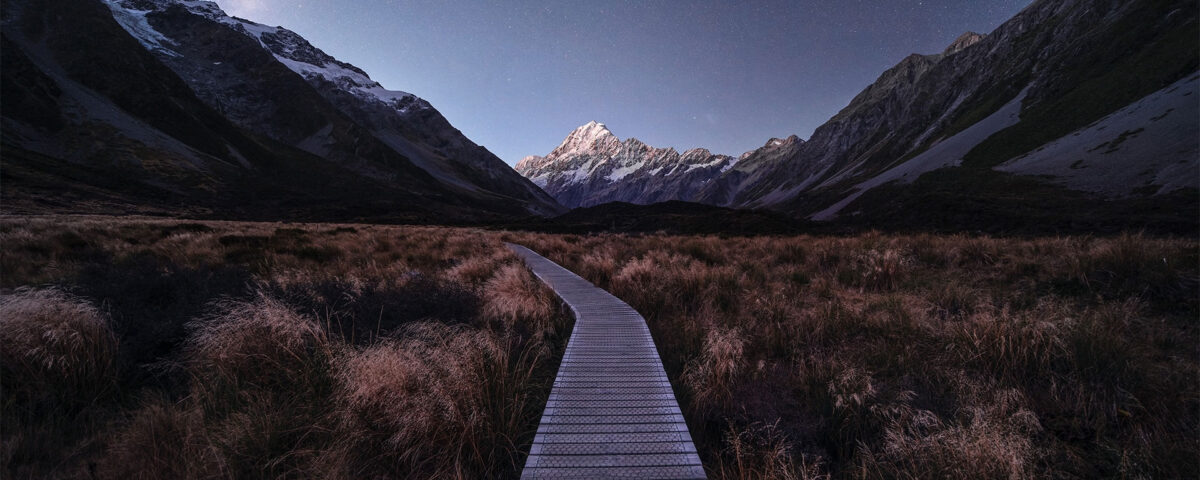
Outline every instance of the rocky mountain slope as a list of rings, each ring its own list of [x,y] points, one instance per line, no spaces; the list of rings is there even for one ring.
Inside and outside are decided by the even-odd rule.
[[[771,142],[708,176],[691,179],[699,190],[675,189],[675,199],[746,208],[771,208],[796,216],[823,220],[852,217],[868,222],[897,218],[898,212],[923,210],[927,216],[951,204],[1003,204],[1007,214],[1030,209],[1075,214],[1049,198],[1084,194],[1077,203],[1159,205],[1192,204],[1200,185],[1200,118],[1193,114],[1200,93],[1196,79],[1200,56],[1195,4],[1178,0],[1038,0],[988,35],[965,33],[939,54],[909,56],[883,74],[805,141]],[[570,185],[610,184],[606,191],[635,192],[603,181],[604,171],[582,172],[570,163],[554,165],[550,156],[538,161],[539,169],[518,169],[534,179],[548,171],[574,171]],[[640,202],[636,197],[588,197],[589,189],[567,189],[573,204],[590,204],[609,199]],[[1029,195],[1023,198],[1005,196],[1017,184]],[[559,197],[564,189],[550,181],[548,192]],[[619,183],[634,184],[642,180],[631,173]],[[911,206],[895,205],[899,198],[913,200]],[[954,199],[937,195],[955,189]]]
[[[781,162],[742,163],[736,168],[743,176],[717,179],[700,200],[720,201],[725,190],[736,192],[729,204],[778,208],[822,220],[871,210],[872,205],[855,203],[863,192],[889,183],[905,185],[927,172],[947,167],[988,172],[1001,164],[1067,136],[1190,75],[1197,71],[1196,9],[1186,2],[1039,0],[986,36],[966,35],[938,56],[909,56],[857,96],[847,107],[818,129],[795,155]],[[1194,147],[1178,149],[1164,164],[1188,163],[1192,172],[1199,171]],[[1147,167],[1136,162],[1125,165],[1126,176],[1109,176],[1109,182],[1131,182]],[[1078,160],[1102,157],[1105,150],[1081,145],[1077,152],[1061,152]],[[1191,139],[1194,143],[1200,128],[1193,117]],[[1164,132],[1163,142],[1174,144],[1172,134]],[[1155,189],[1155,193],[1169,193],[1172,189]],[[1123,132],[1108,132],[1114,139]]]
[[[342,219],[361,218],[476,220],[552,214],[563,210],[555,201],[482,147],[471,142],[424,100],[404,92],[387,91],[358,68],[330,57],[293,32],[227,16],[215,3],[195,0],[81,0],[62,5],[44,0],[16,0],[3,4],[4,67],[0,84],[4,89],[4,196],[6,211],[133,211],[235,216]]]
[[[561,144],[545,157],[531,156],[520,161],[516,166],[517,171],[531,180],[567,207],[588,206],[615,201],[645,204],[695,196],[706,181],[732,167],[739,159],[723,155],[716,155],[704,149],[693,149],[680,153],[672,148],[657,148],[649,146],[633,137],[621,142],[604,124],[592,121],[571,132]]]

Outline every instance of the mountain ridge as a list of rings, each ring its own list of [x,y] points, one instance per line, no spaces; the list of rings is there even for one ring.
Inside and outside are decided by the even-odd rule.
[[[5,204],[27,211],[155,211],[157,199],[112,194],[111,187],[96,189],[101,176],[129,179],[178,199],[171,203],[204,215],[311,217],[336,220],[349,215],[368,218],[471,220],[557,214],[563,207],[486,150],[466,138],[425,101],[409,93],[386,90],[360,69],[331,57],[293,32],[227,16],[215,3],[195,0],[81,0],[50,16],[51,4],[41,0],[15,0],[4,4],[6,56],[22,67],[2,72],[6,91],[43,100],[40,108],[64,112],[53,122],[31,121],[33,108],[5,109]],[[67,201],[51,199],[42,185],[56,181],[91,196]],[[7,72],[32,71],[45,88],[26,89],[26,81]],[[99,138],[98,149],[80,150],[77,138]],[[96,194],[119,203],[102,209]],[[101,173],[95,177],[73,173],[81,169]],[[191,118],[204,118],[199,124],[187,124]]]
[[[988,34],[964,32],[939,53],[909,55],[884,72],[806,140],[771,149],[774,138],[763,147],[742,154],[730,167],[692,180],[701,186],[698,190],[675,189],[676,196],[641,196],[740,208],[768,208],[802,218],[830,220],[845,216],[872,217],[895,208],[880,203],[881,195],[862,195],[869,190],[909,188],[918,177],[949,168],[949,174],[932,176],[942,182],[958,176],[980,196],[993,195],[1015,175],[1040,185],[1035,190],[1085,188],[1095,203],[1123,202],[1127,192],[1151,192],[1150,197],[1181,189],[1194,192],[1199,185],[1164,181],[1166,171],[1198,173],[1197,120],[1183,118],[1198,87],[1190,82],[1175,84],[1197,74],[1197,12],[1183,1],[1038,0]],[[1112,115],[1133,115],[1128,107],[1139,103],[1160,109],[1142,117],[1139,124],[1114,119],[1108,123],[1124,126],[1120,132],[1100,132],[1086,128]],[[575,185],[589,185],[587,176],[547,190],[576,204],[595,203]],[[1040,157],[1030,153],[1053,143],[1066,162],[1052,169],[1030,164]],[[1163,158],[1139,167],[1136,149],[1156,142],[1178,146],[1173,150],[1155,149]],[[627,197],[605,194],[604,199],[639,203],[640,190],[626,187]],[[1112,161],[1118,149],[1127,161],[1123,169]],[[526,169],[521,174],[546,175],[546,169]],[[1091,144],[1064,140],[1083,134]],[[1096,184],[1098,171],[1110,187]],[[632,176],[624,180],[631,185],[642,180]],[[1113,188],[1124,181],[1134,187]],[[919,198],[921,191],[902,198]],[[1041,208],[1056,208],[1050,201]]]
[[[557,147],[545,156],[527,156],[516,164],[515,169],[552,195],[561,203],[569,207],[591,206],[612,201],[628,201],[632,203],[653,203],[693,194],[700,186],[696,180],[731,166],[739,160],[734,157],[714,154],[704,148],[692,148],[681,153],[672,147],[662,148],[652,147],[635,138],[621,140],[602,123],[590,121],[569,133]]]

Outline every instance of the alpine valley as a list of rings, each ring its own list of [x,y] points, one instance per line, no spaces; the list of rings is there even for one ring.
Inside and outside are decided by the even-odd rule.
[[[525,157],[516,169],[570,208],[615,201],[646,204],[674,199],[727,207],[773,209],[797,218],[903,229],[1104,230],[1135,228],[1192,232],[1197,226],[1200,201],[1200,84],[1197,13],[1194,2],[1149,0],[1038,0],[989,34],[965,33],[939,54],[912,54],[884,73],[807,139],[770,139],[764,146],[734,158],[695,148],[682,153],[649,147],[634,138],[621,142],[602,124],[593,122],[576,129],[546,157]]]
[[[387,90],[355,66],[336,60],[291,31],[228,16],[214,2],[186,0],[14,0],[3,3],[3,199],[6,213],[143,213],[261,219],[432,221],[483,221],[560,213],[562,206],[483,147],[463,136],[431,104],[409,93]]]

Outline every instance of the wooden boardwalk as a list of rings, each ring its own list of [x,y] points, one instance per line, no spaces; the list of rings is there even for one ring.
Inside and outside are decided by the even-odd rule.
[[[525,247],[508,244],[526,263],[535,275],[551,287],[574,312],[575,325],[522,474],[523,479],[558,478],[648,478],[703,479],[705,474],[645,321],[634,309],[616,297]]]

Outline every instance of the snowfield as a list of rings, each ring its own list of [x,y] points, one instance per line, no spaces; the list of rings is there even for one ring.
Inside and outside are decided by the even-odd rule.
[[[937,143],[924,152],[907,161],[855,186],[855,191],[836,203],[810,217],[815,220],[830,220],[837,216],[838,212],[868,190],[893,181],[910,183],[924,173],[945,167],[959,165],[966,154],[977,145],[995,133],[1016,124],[1020,120],[1019,116],[1022,102],[1029,90],[1025,89],[1012,100],[991,115],[953,136]]]
[[[1153,193],[1161,194],[1187,187],[1196,188],[1200,185],[1200,135],[1195,124],[1200,115],[1200,71],[1115,112],[1095,123],[1047,144],[1031,153],[1012,159],[996,169],[1018,174],[1051,176],[1055,182],[1071,188],[1117,197],[1130,195],[1141,189],[1154,189]]]

